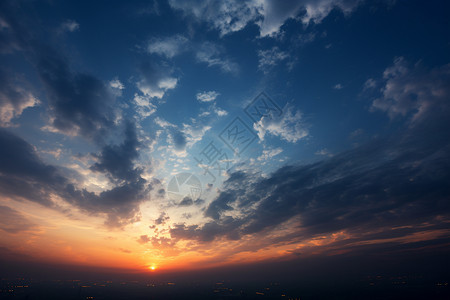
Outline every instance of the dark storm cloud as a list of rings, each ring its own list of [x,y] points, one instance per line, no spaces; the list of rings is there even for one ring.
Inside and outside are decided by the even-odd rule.
[[[119,145],[108,145],[104,146],[99,155],[93,155],[98,157],[98,162],[91,166],[91,170],[102,172],[107,175],[115,186],[111,189],[97,194],[83,190],[79,190],[69,183],[64,190],[64,198],[70,202],[82,207],[89,212],[106,213],[108,217],[106,225],[113,227],[120,227],[130,222],[136,221],[140,219],[139,210],[139,204],[144,200],[148,198],[148,194],[155,182],[149,183],[141,177],[143,170],[134,166],[134,161],[138,158],[139,154],[138,150],[141,145],[137,135],[135,125],[130,122],[125,122],[125,135],[123,143]]]
[[[13,119],[21,115],[24,109],[36,105],[39,101],[31,94],[25,81],[14,77],[14,72],[0,68],[0,126],[9,126],[12,119]]]
[[[35,25],[38,21],[28,16],[22,16],[24,8],[17,9],[21,6],[11,1],[3,1],[0,10],[0,43],[1,51],[12,49],[12,45],[18,45],[13,49],[19,49],[22,53],[34,66],[43,84],[47,96],[50,119],[50,125],[57,130],[71,135],[78,134],[88,138],[102,141],[105,133],[113,126],[115,117],[113,106],[115,97],[106,84],[97,78],[87,73],[77,72],[72,70],[69,62],[59,50],[42,42],[42,36],[49,32],[40,32]],[[8,32],[8,37],[3,36]]]
[[[0,190],[3,195],[22,200],[34,201],[49,207],[56,207],[50,197],[53,193],[91,214],[105,214],[107,218],[106,225],[113,227],[119,227],[139,219],[139,203],[148,198],[148,193],[153,186],[140,177],[140,172],[132,167],[132,162],[125,166],[123,171],[118,171],[115,167],[108,164],[108,159],[103,159],[103,171],[122,180],[118,182],[112,189],[104,191],[98,194],[83,189],[79,189],[72,184],[69,179],[63,176],[59,170],[53,166],[43,163],[36,154],[32,146],[20,138],[4,130],[0,130],[0,157],[4,158],[0,160]],[[127,137],[122,145],[127,145],[132,148],[136,145],[131,142],[132,146],[127,143],[136,136],[132,133],[135,129],[130,129],[129,124],[126,131]],[[126,152],[120,146],[115,150],[122,150],[128,154],[134,151]]]
[[[106,85],[98,79],[88,74],[74,72],[70,70],[67,62],[57,53],[54,50],[44,47],[39,50],[36,67],[48,95],[50,113],[53,117],[52,124],[55,128],[63,132],[71,134],[80,134],[89,138],[101,138],[113,125],[114,116],[113,105],[115,100],[113,95]]]
[[[0,162],[0,190],[3,196],[11,196],[25,199],[29,199],[47,206],[51,206],[52,202],[49,198],[49,193],[58,189],[66,183],[66,179],[60,175],[55,167],[44,164],[36,154],[32,146],[22,139],[4,130],[0,130]]]
[[[96,155],[99,161],[91,167],[92,170],[107,173],[113,180],[128,181],[134,181],[138,180],[143,170],[134,167],[134,160],[138,158],[139,154],[138,149],[141,146],[136,133],[136,130],[133,124],[127,122],[125,132],[125,139],[123,143],[119,145],[108,145],[104,146],[99,155]]]
[[[448,121],[435,116],[435,121],[430,120],[404,132],[400,132],[389,138],[374,140],[370,143],[311,165],[283,167],[266,178],[250,173],[240,172],[233,173],[225,183],[223,190],[209,205],[204,215],[213,219],[203,226],[187,226],[179,224],[171,230],[172,237],[179,239],[197,239],[201,241],[209,241],[219,237],[234,238],[245,235],[269,231],[289,220],[296,220],[298,232],[293,237],[310,237],[315,235],[331,233],[341,230],[370,230],[392,226],[413,225],[439,218],[448,219],[450,215],[450,205],[448,201],[450,194],[450,144],[450,134],[441,131],[450,125]],[[226,213],[237,210],[243,217],[231,217]],[[381,233],[379,237],[389,237]]]
[[[2,49],[15,43],[23,56],[33,65],[43,85],[48,106],[49,122],[45,128],[73,135],[80,135],[102,146],[100,153],[95,155],[99,160],[92,166],[91,170],[104,173],[113,183],[113,187],[97,194],[79,188],[72,183],[69,176],[64,176],[62,170],[44,163],[39,159],[31,145],[19,138],[5,131],[0,133],[2,147],[1,152],[3,159],[0,164],[0,191],[6,196],[38,202],[46,206],[57,207],[51,200],[50,195],[56,195],[89,213],[107,215],[106,225],[114,227],[124,225],[139,218],[139,203],[146,198],[153,185],[141,177],[142,170],[134,166],[134,162],[138,157],[139,144],[134,124],[126,122],[125,137],[123,143],[118,145],[105,145],[106,138],[115,130],[120,129],[120,125],[114,124],[119,112],[114,109],[115,96],[107,84],[92,75],[74,70],[70,63],[58,49],[42,42],[48,33],[40,31],[41,26],[35,26],[39,21],[28,15],[23,15],[23,11],[34,8],[25,4],[19,9],[15,2],[4,1],[0,5],[0,22]],[[15,98],[14,103],[18,103],[19,96],[16,90],[9,88],[7,95],[9,100]],[[0,87],[4,94],[7,81],[2,81]],[[15,110],[20,112],[24,105]],[[10,42],[3,42],[6,38]]]
[[[288,221],[297,225],[292,232],[278,240],[310,238],[316,235],[328,234],[344,230],[356,236],[362,236],[367,232],[379,231],[378,236],[366,236],[375,239],[392,237],[392,226],[412,226],[414,232],[420,231],[424,224],[434,224],[436,229],[450,218],[450,184],[450,122],[448,116],[450,112],[450,74],[448,65],[429,70],[416,63],[412,69],[402,58],[396,58],[393,65],[384,72],[384,86],[381,90],[381,95],[373,102],[391,117],[398,113],[408,118],[405,126],[389,136],[374,139],[366,144],[310,165],[282,167],[267,177],[262,177],[257,173],[240,171],[231,174],[217,197],[207,207],[203,215],[213,220],[202,226],[187,226],[178,224],[171,232],[174,238],[208,241],[221,237],[232,238],[245,235],[262,233],[273,230]],[[412,232],[397,231],[399,235],[406,236]]]
[[[176,239],[187,239],[198,240],[204,242],[209,242],[213,240],[217,237],[225,237],[231,240],[236,240],[240,238],[240,233],[239,227],[243,224],[244,220],[237,220],[227,216],[220,220],[212,222],[206,222],[203,226],[195,225],[175,224],[170,230],[171,238]]]

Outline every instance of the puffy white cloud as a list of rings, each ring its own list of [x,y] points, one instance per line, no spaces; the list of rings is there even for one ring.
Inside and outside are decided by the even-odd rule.
[[[169,0],[169,3],[173,8],[181,10],[187,15],[193,16],[194,18],[205,21],[211,24],[211,26],[219,31],[221,35],[225,35],[229,33],[241,30],[250,22],[254,20],[258,13],[259,6],[258,1],[250,1],[250,2],[234,0],[228,1],[201,0],[188,2],[181,0]]]
[[[276,148],[274,149],[267,149],[263,150],[263,153],[256,159],[259,161],[266,161],[279,154],[283,152],[284,151],[280,148]]]
[[[147,49],[148,53],[157,54],[168,58],[172,58],[182,52],[187,50],[189,45],[189,41],[186,37],[179,35],[174,35],[176,36],[166,37],[167,38],[154,39],[148,44]]]
[[[346,14],[350,13],[358,4],[360,0],[289,0],[285,1],[267,0],[254,0],[240,1],[236,0],[222,1],[216,1],[212,0],[188,2],[181,0],[170,0],[169,2],[172,7],[182,11],[185,15],[190,16],[198,20],[207,22],[211,27],[219,31],[221,36],[241,30],[249,24],[258,24],[261,37],[271,36],[275,36],[279,33],[282,26],[288,19],[297,19],[306,24],[312,22],[319,23],[335,8],[339,9]]]
[[[300,1],[304,3],[302,7],[305,11],[305,12],[300,19],[305,24],[311,23],[309,22],[319,23],[335,8],[340,10],[347,15],[352,12],[361,1],[361,0],[311,0],[307,1]]]
[[[192,124],[183,124],[183,129],[181,130],[184,134],[186,138],[187,144],[185,145],[189,148],[202,139],[206,132],[211,129],[211,126],[202,124],[200,123],[195,122]]]
[[[335,85],[334,84],[333,89],[339,90],[343,88],[343,85],[339,83]]]
[[[203,91],[205,92],[201,92],[197,93],[196,97],[198,101],[203,102],[209,102],[213,101],[220,95],[218,92],[214,91]]]
[[[162,99],[167,91],[176,88],[179,79],[173,76],[173,69],[169,67],[163,63],[151,62],[143,62],[140,67],[141,76],[140,80],[136,84],[138,89],[146,96],[154,98]]]
[[[145,79],[140,81],[137,85],[139,89],[144,95],[161,99],[164,95],[167,90],[173,89],[177,86],[178,79],[174,77],[164,77],[154,82],[150,82],[146,80]]]
[[[220,117],[228,115],[228,112],[220,108],[216,107],[214,107],[214,112]]]
[[[134,101],[137,107],[137,111],[139,115],[143,118],[145,118],[151,115],[155,112],[156,112],[156,105],[151,102],[151,100],[150,96],[140,95],[136,93],[134,96]]]
[[[116,78],[116,79],[111,80],[110,82],[110,86],[115,89],[118,89],[121,90],[126,88],[124,86],[120,80]]]
[[[264,140],[266,134],[269,134],[280,137],[282,139],[294,143],[307,136],[308,136],[309,132],[307,128],[302,119],[302,114],[298,109],[295,113],[292,108],[286,105],[283,112],[280,116],[273,114],[267,116],[263,116],[258,122],[254,123],[253,127],[257,132],[258,135],[261,140]]]

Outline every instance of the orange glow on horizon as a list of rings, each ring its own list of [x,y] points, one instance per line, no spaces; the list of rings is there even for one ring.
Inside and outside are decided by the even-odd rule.
[[[317,236],[291,243],[268,245],[257,236],[247,236],[237,241],[219,239],[206,243],[173,239],[168,232],[169,227],[161,227],[157,233],[149,232],[147,224],[137,223],[120,230],[112,230],[105,227],[103,218],[93,216],[85,216],[74,208],[69,219],[64,213],[29,202],[20,202],[7,199],[0,199],[0,204],[13,207],[34,226],[15,232],[3,232],[0,236],[0,247],[7,245],[11,252],[28,257],[35,261],[82,266],[103,267],[126,271],[151,272],[160,273],[197,270],[280,259],[289,259],[301,251],[304,256],[320,254],[327,250],[331,253],[339,253],[339,251],[351,251],[351,246],[377,244],[391,242],[404,243],[431,240],[447,235],[449,231],[445,229],[431,230],[424,225],[423,230],[406,236],[384,239],[374,239],[366,240],[363,235],[358,236],[341,231],[326,235]],[[265,238],[275,238],[279,235],[290,234],[296,229],[294,225]],[[145,234],[147,240],[143,242],[139,237]],[[346,240],[352,241],[352,244],[339,244]],[[141,210],[145,213],[151,212],[151,208]],[[147,220],[155,216],[143,215]],[[153,237],[162,239],[152,241]]]

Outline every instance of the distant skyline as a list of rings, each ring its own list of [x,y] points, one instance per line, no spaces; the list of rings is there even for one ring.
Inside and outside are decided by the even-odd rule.
[[[287,277],[296,278],[295,267],[323,268],[321,261],[341,262],[352,261],[355,269],[390,265],[409,271],[411,261],[427,257],[435,268],[437,259],[448,257],[450,241],[450,46],[449,5],[446,1],[344,0],[161,1],[7,1],[0,3],[0,261],[6,274],[36,270],[45,265],[60,268],[113,269],[120,273],[177,274],[200,270],[247,268],[254,275],[264,266],[276,273],[287,267]]]

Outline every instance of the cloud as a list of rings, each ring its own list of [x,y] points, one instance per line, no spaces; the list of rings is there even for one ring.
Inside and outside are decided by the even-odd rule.
[[[34,32],[28,27],[23,27],[27,22],[18,21],[14,18],[19,14],[13,6],[4,5],[0,17],[3,21],[2,30],[7,27],[8,37],[16,43],[35,68],[47,95],[49,119],[49,124],[43,128],[53,132],[59,132],[71,135],[81,135],[90,139],[102,140],[107,130],[113,126],[117,111],[114,107],[115,97],[108,84],[89,74],[71,70],[69,63],[60,52],[41,42],[33,36]],[[75,29],[76,25],[72,22],[67,25],[67,29]],[[27,103],[33,102],[30,97]]]
[[[312,22],[316,23],[320,23],[333,9],[338,9],[347,15],[351,13],[362,1],[358,0],[322,0],[316,1],[310,0],[312,1],[305,1],[304,4],[305,13],[301,17],[301,21],[305,24]]]
[[[158,218],[154,221],[155,225],[163,225],[171,218],[164,212],[162,212]]]
[[[352,139],[354,139],[358,137],[359,137],[364,134],[364,130],[360,128],[357,129],[351,132],[349,137]]]
[[[292,143],[295,143],[301,139],[307,137],[309,133],[307,127],[303,122],[302,113],[299,111],[294,112],[292,108],[286,105],[284,109],[282,114],[279,116],[272,114],[263,117],[257,122],[253,126],[261,140],[264,140],[266,134],[271,134],[271,135],[280,137],[282,139]]]
[[[165,67],[152,63],[144,62],[140,67],[141,75],[141,80],[137,84],[138,89],[146,96],[154,98],[162,99],[167,91],[175,88],[178,82],[177,78],[170,75],[172,71]]]
[[[98,172],[102,172],[107,174],[111,180],[125,181],[137,181],[142,173],[142,170],[134,167],[133,161],[139,157],[138,149],[141,146],[138,140],[136,130],[133,124],[127,122],[125,130],[125,138],[123,143],[119,145],[108,145],[104,146],[99,154],[93,154],[99,161],[91,166],[91,170]]]
[[[287,59],[289,56],[286,52],[280,51],[280,49],[276,46],[271,49],[267,50],[262,50],[258,51],[259,62],[258,67],[261,70],[265,73],[267,73],[271,68],[275,66],[282,61]]]
[[[152,39],[147,46],[147,50],[149,53],[156,54],[163,56],[167,58],[172,58],[178,55],[183,52],[188,50],[189,40],[183,36],[179,35],[174,36],[156,39]]]
[[[205,216],[212,219],[201,226],[179,224],[170,231],[172,238],[194,240],[205,242],[223,238],[232,240],[260,233],[273,243],[279,238],[286,243],[290,239],[299,242],[305,239],[343,231],[357,235],[360,240],[371,239],[369,232],[379,231],[377,239],[389,237],[393,227],[407,226],[416,231],[422,230],[418,225],[423,223],[440,224],[450,221],[450,207],[447,200],[450,192],[447,182],[450,178],[448,154],[450,142],[428,134],[438,128],[429,128],[425,131],[408,131],[399,136],[375,140],[367,144],[316,163],[302,166],[284,166],[265,178],[257,174],[241,171],[231,174],[218,196],[210,203],[205,211]],[[286,236],[280,235],[287,227],[291,229]],[[445,124],[435,124],[440,128]]]
[[[121,90],[125,89],[124,85],[122,83],[119,79],[115,78],[117,79],[114,79],[110,81],[110,85],[112,88]]]
[[[31,222],[27,219],[19,212],[7,206],[0,206],[0,228],[6,232],[14,234],[17,233],[31,230],[36,229],[36,225]]]
[[[191,206],[195,203],[194,202],[190,197],[184,197],[180,203],[179,202],[178,206]]]
[[[169,3],[172,8],[182,11],[186,15],[196,20],[208,23],[212,29],[218,30],[221,36],[242,30],[249,24],[256,24],[259,28],[261,37],[272,36],[276,36],[285,22],[290,19],[300,20],[304,24],[309,24],[310,22],[319,23],[334,9],[338,9],[347,15],[356,8],[360,1],[356,0],[316,0],[284,1],[266,0],[256,1],[254,0],[242,1],[233,0],[224,2],[211,1],[203,1],[187,2],[179,0],[170,0]]]
[[[256,159],[259,161],[267,161],[271,159],[275,156],[283,152],[284,151],[280,148],[276,148],[272,149],[267,149],[263,150],[263,153]]]
[[[411,66],[402,56],[394,59],[393,65],[387,68],[383,74],[383,79],[382,96],[373,101],[371,109],[373,111],[379,110],[387,113],[391,119],[400,116],[404,116],[411,115],[412,122],[425,119],[428,114],[438,111],[448,111],[448,100],[450,96],[450,64],[429,70],[420,63]]]
[[[27,84],[21,80],[14,79],[14,77],[9,74],[2,68],[0,68],[0,126],[7,127],[14,125],[10,122],[15,118],[19,117],[26,108],[32,107],[40,104],[40,101],[34,97],[27,87]]]
[[[205,42],[197,49],[196,54],[196,58],[198,62],[205,63],[210,67],[218,66],[223,72],[228,73],[238,73],[239,69],[238,65],[227,58],[223,57],[224,50],[216,44],[209,42]]]
[[[149,242],[150,240],[150,238],[146,235],[141,235],[137,241],[142,244],[145,244]]]
[[[112,127],[116,116],[114,106],[115,98],[108,86],[98,79],[88,74],[73,72],[69,69],[68,63],[53,50],[47,48],[39,50],[37,68],[38,73],[42,81],[48,96],[49,113],[51,114],[50,126],[57,131],[72,135],[79,134],[85,137],[93,139],[102,138],[106,131]]]
[[[200,1],[188,2],[176,0],[170,0],[169,3],[173,8],[183,11],[185,15],[191,16],[199,20],[205,21],[220,32],[221,35],[225,35],[229,33],[241,30],[251,21],[255,18],[257,14],[256,7],[240,1],[226,1],[221,2],[213,1]]]
[[[376,87],[377,83],[374,79],[370,78],[364,83],[364,88],[362,89],[367,90],[368,90],[372,89]]]
[[[114,185],[111,189],[103,191],[97,194],[84,189],[79,189],[69,178],[65,177],[59,168],[43,163],[31,145],[22,139],[4,130],[0,130],[0,141],[2,145],[0,149],[0,156],[9,158],[0,160],[0,192],[4,197],[32,201],[51,208],[59,209],[57,204],[51,198],[56,196],[88,213],[106,216],[105,226],[114,227],[122,227],[139,219],[139,204],[148,199],[148,195],[155,182],[148,182],[140,176],[143,171],[133,166],[133,159],[137,156],[135,148],[137,144],[134,126],[128,125],[124,143],[118,146],[105,146],[98,157],[99,161],[92,166],[93,170],[104,173],[110,178]]]
[[[200,92],[196,94],[196,97],[198,101],[203,102],[209,102],[213,101],[220,95],[218,92],[214,91],[203,91],[205,92]]]
[[[150,96],[140,95],[136,93],[134,96],[133,100],[137,107],[136,110],[139,115],[141,118],[145,118],[155,113],[157,109],[156,105],[152,102],[152,100]]]
[[[184,52],[192,52],[195,56],[198,63],[205,63],[210,67],[219,67],[224,73],[237,73],[239,69],[238,65],[224,55],[225,51],[223,47],[211,42],[204,42],[200,44],[192,43],[186,38],[180,35],[166,37],[152,40],[147,47],[147,51],[150,53],[159,55],[171,59]]]
[[[316,155],[325,156],[332,157],[333,155],[333,154],[329,152],[326,148],[322,148],[324,149],[319,150],[314,153]]]
[[[399,243],[406,247],[414,242],[414,237],[430,230],[445,228],[450,220],[449,188],[450,172],[450,138],[447,130],[450,126],[447,101],[436,109],[430,109],[421,116],[420,127],[407,124],[394,133],[384,137],[377,137],[365,144],[309,165],[287,165],[265,176],[250,170],[243,170],[231,173],[216,197],[207,206],[203,214],[211,219],[201,225],[178,224],[169,231],[174,240],[193,240],[204,242],[239,239],[243,242],[263,237],[268,246],[278,243],[297,245],[309,239],[340,234],[346,237],[340,241],[333,241],[333,251],[355,245],[375,245],[381,243]],[[412,91],[417,92],[417,78],[429,77],[434,83],[421,84],[432,102],[450,98],[445,83],[446,66],[411,76],[409,69],[396,66],[392,69],[388,68],[388,81],[399,76],[404,81],[395,80],[393,85],[386,84],[387,89],[395,88],[397,97],[406,97]],[[426,238],[422,246],[428,243]],[[441,243],[437,240],[429,243]],[[437,74],[441,75],[438,81]]]
[[[0,140],[2,147],[0,147],[0,157],[5,158],[0,160],[0,190],[3,197],[13,197],[19,199],[28,199],[46,206],[54,206],[49,196],[54,190],[59,188],[66,183],[66,179],[60,175],[58,171],[55,167],[44,164],[37,155],[33,147],[22,139],[2,129],[0,131]]]
[[[339,83],[335,85],[334,84],[333,89],[340,90],[343,88],[343,85]]]
[[[73,20],[68,20],[61,24],[61,25],[59,29],[59,33],[70,32],[74,32],[78,30],[79,30],[80,24]]]
[[[215,106],[213,106],[213,110],[217,115],[218,116],[220,117],[228,115],[228,112],[223,109],[219,108]]]
[[[22,50],[22,45],[21,37],[17,36],[15,28],[12,26],[10,24],[0,11],[0,54],[9,54],[18,51]]]
[[[167,142],[170,146],[168,150],[172,151],[172,153],[178,156],[186,154],[186,149],[192,147],[197,141],[201,140],[203,136],[211,127],[207,125],[204,125],[200,122],[195,121],[195,119],[192,119],[193,123],[191,124],[182,124],[182,128],[158,117],[155,119],[155,123],[166,131],[167,135]]]
[[[180,151],[184,150],[187,144],[187,138],[184,132],[181,131],[176,128],[172,128],[169,133],[169,143],[173,145],[175,149],[175,150]]]
[[[216,98],[221,94],[215,91],[203,91],[205,92],[200,92],[196,94],[196,97],[198,101],[205,103],[210,103],[210,105],[205,109],[202,112],[199,116],[201,117],[208,116],[213,112],[218,116],[220,117],[228,115],[227,111],[217,106],[215,102]]]
[[[183,124],[183,128],[182,131],[184,134],[186,138],[187,143],[187,147],[189,148],[202,139],[206,132],[211,129],[211,126],[203,124],[202,122],[193,120],[193,124]]]

